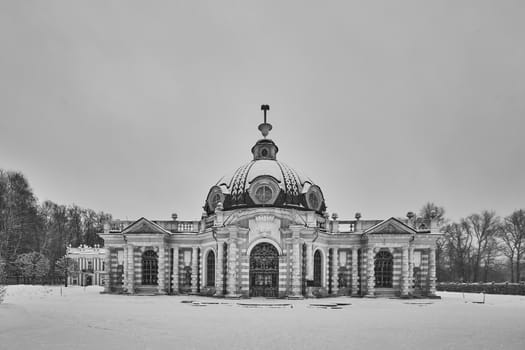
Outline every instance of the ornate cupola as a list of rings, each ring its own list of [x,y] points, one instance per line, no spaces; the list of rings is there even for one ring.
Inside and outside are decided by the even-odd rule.
[[[262,105],[261,109],[264,113],[264,122],[258,126],[263,138],[257,141],[252,148],[253,160],[220,179],[209,191],[204,207],[207,214],[212,214],[218,208],[225,210],[260,207],[269,207],[290,208],[302,210],[312,210],[320,214],[325,213],[326,207],[321,189],[313,181],[282,162],[276,159],[278,148],[274,142],[267,137],[272,128],[271,124],[267,123],[267,113],[270,105]]]
[[[276,155],[278,151],[278,148],[274,142],[270,139],[266,138],[272,129],[272,125],[267,122],[267,111],[270,109],[268,105],[262,105],[261,109],[264,113],[264,122],[257,127],[261,132],[263,136],[263,139],[257,141],[255,145],[252,147],[251,151],[253,155],[253,160],[276,160]]]
[[[251,151],[253,155],[253,160],[276,160],[276,153],[278,152],[278,148],[272,140],[268,139],[262,139],[257,141],[255,145],[252,147]]]

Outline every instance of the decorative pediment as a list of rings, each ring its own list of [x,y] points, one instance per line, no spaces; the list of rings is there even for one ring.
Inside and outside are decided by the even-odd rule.
[[[130,225],[121,232],[124,234],[168,234],[170,233],[158,225],[150,221],[143,217]]]
[[[412,234],[417,232],[413,228],[409,226],[397,219],[392,217],[393,218],[388,219],[373,226],[366,230],[364,234]]]

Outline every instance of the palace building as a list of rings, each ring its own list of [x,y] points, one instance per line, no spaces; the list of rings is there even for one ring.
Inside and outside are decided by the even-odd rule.
[[[69,273],[67,277],[69,285],[89,286],[90,285],[103,285],[105,274],[105,264],[104,259],[106,255],[105,252],[105,248],[102,248],[97,245],[91,247],[84,245],[74,248],[70,245],[66,247],[66,256],[74,261],[76,265],[75,271]]]
[[[117,221],[106,224],[100,235],[105,241],[106,293],[169,294],[189,293],[222,297],[286,297],[297,298],[333,295],[362,296],[436,296],[436,241],[440,236],[435,219],[423,224],[410,212],[405,219],[392,217],[382,220],[364,220],[358,212],[352,220],[340,220],[336,215],[328,216],[322,188],[308,177],[278,159],[278,146],[267,136],[272,127],[266,120],[267,105],[263,105],[264,122],[258,126],[263,136],[251,149],[252,159],[218,181],[208,190],[204,206],[204,212],[200,220],[182,221],[174,214],[171,220],[150,220],[143,218],[133,222]]]

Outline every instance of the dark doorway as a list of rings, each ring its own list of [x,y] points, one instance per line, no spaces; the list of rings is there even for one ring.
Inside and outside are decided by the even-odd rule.
[[[321,287],[322,285],[322,280],[321,282],[322,274],[321,275],[322,267],[322,260],[321,254],[319,250],[316,250],[314,256],[314,271],[313,275],[314,279],[314,286],[317,287]]]
[[[158,260],[157,253],[151,250],[147,250],[149,251],[144,252],[142,258],[142,285],[158,285]]]
[[[279,265],[279,255],[277,250],[271,243],[260,243],[254,247],[250,255],[250,297],[256,297],[260,296],[265,297],[278,297]]]
[[[375,277],[375,287],[380,288],[392,288],[393,266],[393,257],[391,253],[387,251],[381,251],[376,254],[375,259],[374,267]]]

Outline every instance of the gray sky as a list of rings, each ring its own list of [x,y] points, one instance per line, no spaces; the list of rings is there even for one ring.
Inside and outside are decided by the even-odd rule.
[[[205,2],[149,1],[14,1],[0,1],[0,168],[23,171],[39,199],[78,205],[112,213],[114,217],[164,219],[176,211],[181,219],[199,219],[208,190],[220,177],[251,159],[250,149],[260,136],[256,126],[262,121],[260,104],[270,104],[269,122],[275,127],[270,136],[281,149],[277,158],[310,176],[323,190],[329,211],[351,220],[357,210],[366,218],[401,216],[430,200],[444,206],[452,220],[485,209],[494,209],[502,216],[525,206],[525,97],[525,1],[315,1]]]

